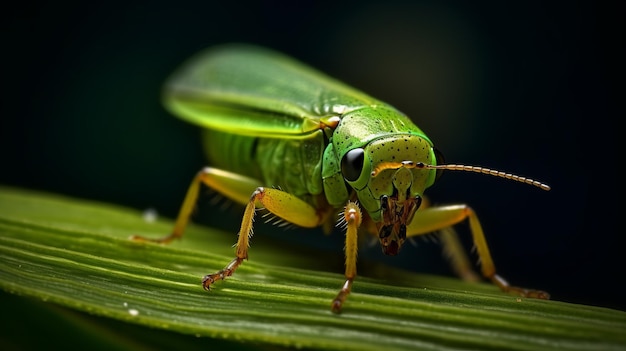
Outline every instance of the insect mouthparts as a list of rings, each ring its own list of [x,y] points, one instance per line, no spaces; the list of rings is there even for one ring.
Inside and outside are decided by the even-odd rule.
[[[387,246],[383,246],[383,252],[385,255],[394,256],[398,254],[400,247],[400,246],[396,240],[392,240]]]

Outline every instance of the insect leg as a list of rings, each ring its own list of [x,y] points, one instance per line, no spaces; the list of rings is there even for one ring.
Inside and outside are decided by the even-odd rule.
[[[475,272],[468,256],[466,253],[457,233],[453,226],[440,229],[437,234],[443,246],[443,254],[449,261],[452,269],[457,276],[466,281],[476,282],[481,280],[481,277]]]
[[[158,238],[148,238],[140,236],[132,236],[131,240],[144,242],[148,241],[160,243],[169,243],[174,239],[182,237],[187,224],[196,205],[201,183],[219,192],[232,200],[242,204],[246,204],[252,191],[259,186],[260,181],[234,173],[210,167],[206,167],[197,173],[188,189],[181,207],[178,214],[172,233],[164,237]]]
[[[215,273],[207,275],[203,278],[202,284],[205,289],[209,290],[211,284],[218,280],[222,280],[231,275],[248,256],[249,241],[252,234],[253,222],[257,206],[263,207],[271,213],[291,223],[304,227],[318,227],[327,217],[319,213],[316,208],[292,194],[276,189],[270,188],[258,187],[252,193],[245,208],[236,246],[236,257],[225,267],[221,270]]]
[[[356,274],[356,267],[358,239],[357,235],[359,227],[362,221],[362,215],[359,206],[353,202],[348,202],[344,210],[343,215],[347,225],[346,227],[345,242],[345,274],[346,280],[340,291],[332,303],[331,310],[335,313],[340,313],[343,304],[351,290],[352,284]]]
[[[430,233],[456,224],[466,219],[468,219],[475,247],[476,247],[480,262],[482,275],[490,280],[503,291],[524,297],[528,297],[544,299],[549,299],[549,294],[543,291],[535,290],[512,286],[503,278],[496,274],[496,270],[486,241],[482,227],[476,214],[469,206],[463,204],[446,206],[432,207],[417,211],[411,223],[407,228],[407,236],[415,236]]]
[[[437,238],[440,240],[443,247],[443,253],[445,257],[449,262],[452,269],[457,276],[466,281],[480,281],[481,277],[475,272],[468,256],[464,248],[459,239],[458,234],[452,225],[439,229],[437,232]],[[424,197],[419,212],[431,206],[429,199]],[[408,233],[409,236],[419,234],[413,233]],[[417,224],[414,221],[413,224]]]

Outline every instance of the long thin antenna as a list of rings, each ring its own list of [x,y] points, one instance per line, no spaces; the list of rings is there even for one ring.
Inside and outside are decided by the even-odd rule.
[[[376,176],[382,171],[388,169],[409,168],[432,169],[448,170],[461,171],[465,171],[485,174],[512,180],[534,186],[547,191],[551,189],[547,184],[525,177],[488,168],[477,166],[462,165],[456,164],[434,165],[429,165],[421,162],[405,161],[400,162],[382,162],[377,165],[371,173],[372,177]]]

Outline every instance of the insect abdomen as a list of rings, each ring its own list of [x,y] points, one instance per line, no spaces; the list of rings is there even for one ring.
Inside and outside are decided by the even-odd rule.
[[[321,166],[322,157],[325,146],[324,139],[321,132],[304,139],[289,139],[259,138],[243,136],[204,129],[204,149],[212,166],[258,179],[262,182],[258,186],[276,187],[307,200],[313,195],[322,194]]]
[[[203,144],[205,153],[211,166],[236,173],[246,175],[253,178],[261,178],[259,166],[254,158],[256,148],[257,138],[236,135],[208,129],[203,129]]]
[[[257,146],[257,158],[260,164],[264,165],[262,168],[263,178],[269,185],[279,187],[284,190],[299,197],[303,198],[309,195],[316,195],[322,193],[321,178],[321,164],[323,148],[320,137],[301,140],[277,139],[260,139]]]

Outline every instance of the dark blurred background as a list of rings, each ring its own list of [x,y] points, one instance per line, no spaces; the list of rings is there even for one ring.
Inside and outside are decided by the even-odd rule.
[[[0,183],[144,209],[154,207],[162,216],[174,217],[193,174],[204,165],[198,130],[168,114],[160,104],[160,86],[168,74],[193,53],[212,45],[236,41],[254,43],[283,51],[405,111],[431,138],[449,162],[486,166],[539,179],[554,187],[550,193],[514,182],[468,173],[448,172],[428,193],[435,203],[469,203],[480,216],[499,272],[515,284],[546,289],[557,300],[626,309],[621,287],[625,279],[621,192],[617,175],[622,157],[617,154],[617,120],[624,116],[624,6],[592,1],[533,2],[394,1],[323,4],[315,1],[245,3],[220,1],[174,5],[170,2],[105,4],[47,5],[26,3],[3,9],[0,35],[2,40],[2,110],[0,126]],[[416,248],[407,245],[395,262],[418,271],[440,272],[439,249],[419,240]],[[232,221],[215,221],[211,224],[235,233],[241,210],[236,210]],[[306,237],[310,246],[325,241],[318,233],[300,234],[289,232],[288,237]],[[337,245],[327,253],[342,260],[341,235],[335,235]],[[379,247],[363,250],[374,258],[381,256]],[[423,257],[435,262],[426,266]]]

